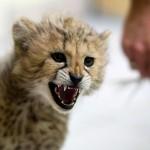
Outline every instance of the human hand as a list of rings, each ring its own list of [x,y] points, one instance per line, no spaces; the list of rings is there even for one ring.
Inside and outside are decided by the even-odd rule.
[[[145,15],[144,16],[144,12],[140,14],[130,14],[125,23],[123,34],[122,43],[124,53],[125,53],[129,60],[130,64],[133,69],[137,69],[140,73],[142,77],[150,77],[150,13],[145,13]]]

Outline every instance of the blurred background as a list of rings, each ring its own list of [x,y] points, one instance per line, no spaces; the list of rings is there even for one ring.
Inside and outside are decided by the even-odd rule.
[[[73,111],[70,117],[69,130],[67,139],[62,150],[150,150],[150,84],[149,80],[141,80],[138,73],[134,70],[130,69],[128,62],[122,51],[121,44],[121,38],[124,20],[130,5],[130,0],[119,1],[121,0],[43,0],[11,0],[0,0],[0,59],[4,58],[7,53],[11,51],[13,43],[12,39],[11,30],[12,25],[19,17],[24,16],[28,17],[34,20],[39,20],[44,15],[54,12],[63,12],[68,13],[83,19],[96,29],[98,32],[102,32],[103,30],[108,29],[112,31],[112,34],[109,41],[109,47],[108,52],[109,62],[106,69],[106,73],[104,82],[101,88],[91,96],[80,99],[76,107]]]

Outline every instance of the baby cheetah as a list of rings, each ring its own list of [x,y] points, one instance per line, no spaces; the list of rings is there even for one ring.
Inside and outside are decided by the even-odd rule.
[[[56,17],[49,17],[44,19],[38,23],[33,22],[26,18],[22,18],[20,21],[16,22],[13,26],[14,52],[9,61],[1,71],[0,74],[0,150],[59,150],[63,144],[67,131],[67,125],[69,113],[76,103],[77,100],[80,95],[87,94],[99,87],[103,79],[104,67],[106,63],[106,40],[108,36],[107,31],[99,34],[86,24],[72,17],[62,16],[58,16]]]

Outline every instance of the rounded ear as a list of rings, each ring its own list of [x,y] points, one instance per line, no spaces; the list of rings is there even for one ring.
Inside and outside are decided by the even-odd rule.
[[[101,48],[105,49],[106,51],[108,47],[108,39],[111,34],[111,31],[107,30],[99,34],[99,38],[102,44],[101,43]]]
[[[27,49],[28,41],[30,40],[28,40],[31,36],[31,34],[35,33],[37,29],[36,30],[36,26],[33,22],[26,18],[22,18],[13,25],[13,37],[15,44],[15,46],[19,46],[19,48],[23,49]]]
[[[107,30],[105,31],[101,33],[100,32],[99,38],[102,40],[107,40],[111,34],[111,31],[109,30]]]

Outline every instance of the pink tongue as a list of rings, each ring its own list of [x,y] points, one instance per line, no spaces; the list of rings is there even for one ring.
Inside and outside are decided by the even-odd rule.
[[[76,94],[77,90],[78,89],[70,86],[66,86],[68,87],[64,90],[64,86],[62,85],[58,87],[57,88],[60,95],[62,101],[63,100],[64,103],[66,104],[70,104],[74,101],[74,97],[78,94]]]

